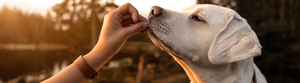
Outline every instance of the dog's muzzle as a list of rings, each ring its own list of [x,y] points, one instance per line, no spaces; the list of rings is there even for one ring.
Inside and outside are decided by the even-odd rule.
[[[170,31],[170,29],[169,25],[163,20],[168,19],[168,12],[162,8],[157,6],[153,6],[151,9],[150,13],[148,17],[149,21],[149,25],[150,25],[148,33],[151,40],[154,44],[167,52],[175,57],[179,58],[180,59],[184,59],[184,57],[180,56],[180,53],[173,48],[171,44],[166,42],[166,40],[163,40],[162,36],[164,36],[169,35]]]

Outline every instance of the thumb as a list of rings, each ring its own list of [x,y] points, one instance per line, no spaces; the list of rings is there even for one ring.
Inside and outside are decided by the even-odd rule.
[[[137,23],[126,28],[126,32],[130,34],[132,34],[137,33],[143,30],[148,27],[148,23],[146,22],[139,22],[141,23]]]

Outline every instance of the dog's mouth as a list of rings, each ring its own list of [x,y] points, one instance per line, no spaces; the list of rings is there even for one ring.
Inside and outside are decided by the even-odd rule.
[[[163,50],[170,54],[171,55],[180,59],[186,59],[182,56],[179,55],[181,54],[177,51],[173,49],[175,48],[171,47],[173,46],[169,44],[164,41],[156,35],[153,31],[153,29],[152,31],[150,26],[148,33],[151,40],[155,45],[159,47]]]

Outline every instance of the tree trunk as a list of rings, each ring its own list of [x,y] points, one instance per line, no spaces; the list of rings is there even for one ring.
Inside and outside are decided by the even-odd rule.
[[[96,30],[97,31],[96,27],[97,29],[96,20],[97,18],[95,10],[95,0],[91,0],[91,8],[92,6],[91,15],[91,47],[92,47],[96,44],[97,40],[97,35],[96,32],[97,34]]]
[[[279,20],[283,22],[285,19],[285,8],[286,10],[285,5],[285,0],[280,0],[280,7],[278,12],[279,18]]]
[[[140,56],[138,66],[138,71],[136,79],[136,83],[152,83],[152,80],[150,76],[150,72],[144,67],[145,61],[144,54],[143,54],[141,55]]]

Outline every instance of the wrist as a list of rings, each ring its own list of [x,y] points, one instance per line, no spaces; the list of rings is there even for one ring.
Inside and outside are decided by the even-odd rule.
[[[98,70],[104,65],[119,51],[123,45],[124,45],[125,41],[115,40],[116,41],[109,40],[111,41],[107,41],[107,39],[100,39],[98,42],[90,52],[84,56],[84,57],[87,62],[93,69]],[[101,41],[101,40],[105,40],[106,41]]]
[[[75,64],[78,69],[79,71],[80,69],[80,72],[88,78],[93,79],[94,79],[94,80],[98,78],[99,72],[98,74],[98,70],[93,69],[86,61],[82,56],[81,54],[73,63],[74,64]]]
[[[114,53],[112,53],[108,50],[99,46],[96,45],[89,53],[84,56],[83,56],[86,61],[93,69],[97,71],[111,59],[114,55]]]

